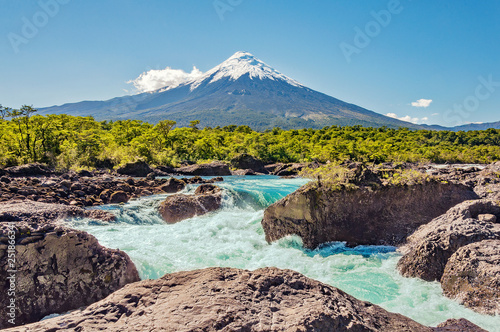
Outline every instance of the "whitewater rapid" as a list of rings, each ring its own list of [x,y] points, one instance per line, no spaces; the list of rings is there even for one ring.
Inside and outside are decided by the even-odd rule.
[[[117,248],[126,252],[135,264],[142,279],[158,278],[167,273],[217,266],[232,267],[253,270],[261,267],[272,266],[295,270],[307,276],[339,288],[359,299],[375,303],[392,312],[400,313],[426,325],[434,326],[450,318],[465,318],[490,331],[499,331],[500,317],[480,315],[443,296],[439,282],[426,282],[419,279],[402,277],[396,270],[396,265],[401,256],[394,247],[376,246],[362,246],[348,249],[343,243],[329,243],[315,250],[302,249],[300,237],[290,236],[269,245],[265,240],[265,235],[260,223],[265,207],[287,195],[308,182],[304,179],[283,179],[273,176],[231,176],[216,184],[224,188],[223,206],[219,211],[169,225],[164,223],[156,211],[158,205],[167,195],[155,195],[131,201],[123,205],[109,205],[100,207],[116,214],[118,221],[112,224],[100,224],[87,220],[70,220],[72,227],[86,231],[95,236],[103,246]],[[183,192],[192,193],[197,186],[188,186]]]

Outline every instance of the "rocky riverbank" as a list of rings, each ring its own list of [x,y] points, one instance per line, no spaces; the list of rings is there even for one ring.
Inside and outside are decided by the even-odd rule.
[[[124,202],[137,197],[160,193],[171,193],[160,209],[166,221],[174,222],[217,209],[221,202],[221,190],[212,184],[223,178],[156,178],[179,169],[157,168],[137,163],[123,168],[118,174],[103,171],[58,173],[41,165],[30,165],[2,171],[0,217],[4,229],[11,220],[24,230],[16,235],[16,249],[21,248],[25,256],[21,256],[22,304],[30,307],[20,323],[32,322],[48,314],[63,311],[55,303],[59,301],[69,308],[78,308],[100,300],[87,308],[60,317],[23,327],[24,331],[105,328],[109,330],[177,329],[234,330],[281,330],[286,328],[328,330],[335,325],[339,330],[484,331],[469,322],[462,320],[450,320],[435,328],[428,328],[401,315],[393,314],[366,302],[359,301],[332,287],[307,278],[293,271],[268,268],[252,272],[234,269],[209,269],[169,274],[158,280],[135,283],[138,279],[137,272],[126,254],[101,247],[94,237],[84,232],[67,229],[55,221],[74,216],[113,222],[114,215],[100,210],[85,210],[85,206]],[[482,168],[458,169],[408,165],[384,165],[373,168],[358,164],[349,164],[355,175],[348,186],[332,189],[324,178],[301,189],[269,208],[264,219],[270,215],[275,217],[263,223],[268,241],[289,234],[301,234],[305,245],[312,248],[330,239],[331,234],[352,244],[407,244],[406,253],[414,252],[415,271],[428,265],[422,276],[439,268],[439,276],[428,280],[440,280],[447,295],[482,313],[491,314],[498,313],[498,242],[496,201],[499,179],[498,164]],[[315,170],[317,164],[266,165],[244,155],[232,164],[187,165],[182,167],[186,175],[201,174],[225,175],[229,173],[297,175],[300,170]],[[396,182],[391,175],[409,168],[425,175],[404,183]],[[201,184],[193,195],[176,194],[188,184]],[[73,291],[96,294],[86,296],[72,295],[73,302],[65,302],[60,297]],[[427,261],[423,252],[411,248],[437,248]],[[8,249],[8,236],[4,235],[0,253],[4,258]],[[267,236],[270,228],[281,227],[276,237]],[[133,283],[101,300],[113,291]],[[337,225],[329,225],[332,219]],[[427,225],[434,227],[425,231]]]
[[[164,178],[155,178],[151,176],[147,178],[126,178],[106,172],[87,172],[77,173],[72,171],[61,174],[45,172],[43,174],[31,172],[32,175],[20,177],[4,174],[0,179],[0,202],[9,202],[15,200],[35,201],[41,203],[54,203],[81,207],[94,206],[111,203],[123,203],[138,197],[162,193],[169,193],[180,190],[187,184],[212,183],[224,180],[220,178],[205,180],[200,177],[184,178],[178,181]]]

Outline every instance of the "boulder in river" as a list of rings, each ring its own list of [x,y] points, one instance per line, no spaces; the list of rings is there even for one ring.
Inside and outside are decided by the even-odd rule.
[[[222,193],[220,188],[214,185],[208,184],[201,184],[196,190],[194,195],[177,194],[169,196],[160,204],[159,212],[163,219],[168,223],[175,223],[185,219],[191,218],[197,215],[202,215],[220,208],[222,199]]]
[[[129,198],[129,196],[126,192],[122,191],[116,191],[111,194],[109,198],[109,203],[115,204],[120,203],[124,203],[128,202]]]
[[[476,242],[462,247],[455,252],[449,259],[447,263],[441,280],[441,284],[445,295],[456,299],[461,303],[470,308],[482,314],[500,315],[500,237],[496,240],[485,240],[480,242]]]
[[[174,178],[170,178],[165,184],[161,185],[160,190],[166,193],[175,193],[184,189],[186,185],[186,183],[182,180]]]
[[[22,222],[9,223],[3,222],[0,226],[0,277],[3,281],[0,285],[1,302],[5,304],[9,302],[8,291],[12,282],[15,287],[15,324],[19,325],[37,321],[49,314],[60,313],[85,306],[102,299],[126,284],[140,280],[137,270],[127,254],[121,251],[102,247],[95,237],[85,232],[70,229],[53,223],[37,224],[30,224]],[[3,304],[0,308],[0,329],[12,326],[6,319],[9,309]],[[16,261],[11,261],[6,258],[14,251]],[[14,274],[14,278],[6,279]],[[7,272],[14,269],[15,273]],[[15,241],[14,245],[9,241]]]
[[[297,272],[275,268],[264,268],[251,271],[229,268],[214,267],[205,269],[167,274],[158,280],[146,280],[128,285],[112,294],[105,299],[91,305],[85,309],[26,326],[16,331],[61,331],[68,329],[79,331],[101,330],[114,331],[313,331],[411,331],[428,332],[435,331],[400,314],[392,313],[368,302],[360,301],[336,288],[309,278]]]
[[[465,200],[478,198],[476,194],[467,186],[456,184],[436,182],[427,182],[420,184],[401,186],[387,186],[375,188],[339,189],[313,182],[302,187],[298,190],[270,206],[266,209],[262,223],[266,236],[266,240],[270,242],[295,233],[301,237],[306,248],[314,248],[323,243],[334,241],[345,241],[350,245],[398,245],[404,242],[408,236],[420,226],[427,223],[445,212],[451,207]]]
[[[405,277],[417,277],[429,281],[440,280],[450,257],[460,248],[469,244],[489,239],[500,239],[500,224],[479,220],[483,214],[492,214],[500,217],[500,207],[497,202],[489,200],[476,200],[464,202],[452,208],[442,215],[436,218],[429,223],[422,226],[409,237],[406,244],[399,249],[404,255],[398,263],[398,268]]]

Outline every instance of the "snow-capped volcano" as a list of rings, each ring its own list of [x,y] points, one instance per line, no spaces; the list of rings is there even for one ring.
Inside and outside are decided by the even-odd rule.
[[[329,125],[353,125],[358,124],[370,126],[409,127],[414,129],[418,126],[379,114],[310,89],[274,69],[248,52],[237,52],[229,58],[205,73],[182,83],[135,95],[114,98],[107,101],[88,101],[51,107],[40,110],[42,114],[59,114],[64,113],[72,115],[91,116],[98,120],[138,119],[150,122],[157,122],[164,119],[176,120],[179,126],[187,125],[191,120],[200,120],[203,126],[248,125],[255,129],[265,129],[277,126],[284,128],[317,128]]]
[[[251,53],[239,51],[222,63],[207,72],[202,76],[189,83],[192,90],[200,86],[203,81],[209,80],[209,84],[224,78],[229,78],[234,81],[238,79],[244,75],[248,75],[250,79],[256,78],[261,80],[265,79],[276,80],[281,80],[286,82],[291,85],[299,87],[302,85],[296,81],[284,75],[266,64],[252,55]]]

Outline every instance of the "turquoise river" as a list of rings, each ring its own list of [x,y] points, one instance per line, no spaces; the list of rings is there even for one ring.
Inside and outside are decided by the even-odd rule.
[[[443,296],[438,282],[427,282],[417,279],[403,277],[396,271],[396,265],[401,256],[394,247],[373,246],[347,247],[342,243],[328,243],[315,250],[302,249],[300,237],[290,236],[269,245],[265,240],[265,235],[260,223],[265,207],[294,191],[306,183],[305,179],[283,179],[272,176],[231,176],[218,183],[224,190],[223,206],[219,211],[172,224],[164,224],[157,212],[157,207],[167,195],[156,195],[134,200],[122,205],[108,205],[100,208],[116,213],[118,222],[111,224],[97,224],[88,220],[72,220],[72,227],[86,231],[94,235],[102,245],[123,250],[131,257],[143,279],[158,278],[167,273],[216,266],[225,266],[252,270],[268,266],[292,269],[312,278],[339,288],[356,297],[379,305],[389,311],[401,313],[423,324],[434,326],[447,319],[463,317],[490,331],[500,331],[500,317],[480,315]],[[195,186],[188,186],[183,192],[188,194],[194,191]]]

